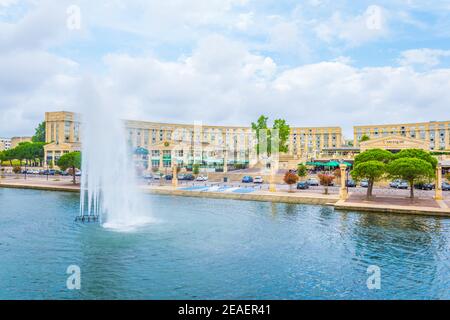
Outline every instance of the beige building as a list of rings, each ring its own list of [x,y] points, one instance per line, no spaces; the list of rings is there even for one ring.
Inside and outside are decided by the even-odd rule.
[[[194,162],[213,167],[222,166],[225,158],[228,164],[248,165],[254,148],[254,134],[250,127],[234,126],[219,126],[187,124],[161,123],[141,121],[127,121],[125,123],[128,144],[134,149],[143,162],[151,168],[168,168],[172,166],[172,161],[176,161],[179,166],[189,166]],[[341,128],[337,127],[303,128],[293,127],[288,142],[288,153],[282,157],[284,162],[295,165],[300,161],[319,156],[324,148],[338,148],[342,146],[343,137]],[[80,149],[81,145],[80,130],[80,117],[73,112],[46,112],[46,140],[49,144],[45,146],[45,156],[48,164],[58,160],[62,154]],[[201,154],[195,154],[195,145],[202,145]]]
[[[18,143],[26,142],[30,142],[32,141],[32,137],[12,137],[11,140],[11,145],[10,147],[11,149],[16,147],[20,144]]]
[[[416,123],[361,126],[354,126],[354,140],[355,146],[360,146],[362,151],[370,147],[384,147],[390,150],[400,150],[412,146],[431,151],[450,151],[450,121],[431,121],[433,122]],[[364,135],[371,139],[366,142],[359,142]]]
[[[49,165],[55,164],[63,154],[75,151],[81,151],[80,134],[80,122],[79,115],[71,112],[63,112],[46,112],[45,116],[46,136],[46,141],[48,144],[44,146],[45,162]]]

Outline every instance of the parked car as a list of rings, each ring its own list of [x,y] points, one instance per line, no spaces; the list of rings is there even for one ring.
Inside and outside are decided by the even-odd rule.
[[[253,182],[253,178],[250,176],[244,176],[242,179],[242,183],[251,183]]]
[[[148,173],[144,173],[142,176],[142,178],[147,179],[149,180],[153,178],[153,175],[152,174],[147,172]]]
[[[195,179],[194,175],[190,174],[186,174],[183,178],[182,180],[191,181],[195,180]]]
[[[41,174],[46,175],[55,175],[56,171],[57,170],[51,169],[49,170],[43,170],[43,173]]]
[[[397,179],[395,180],[394,180],[389,184],[391,188],[398,188],[399,183],[400,185],[401,180]]]
[[[450,184],[446,182],[443,182],[442,185],[442,190],[445,191],[450,191]]]
[[[297,185],[297,189],[302,189],[300,190],[309,189],[309,185],[307,181],[300,181],[302,182],[298,182]]]
[[[169,174],[167,175],[165,175],[164,178],[165,180],[170,181],[173,179],[173,175]]]
[[[348,181],[347,179],[346,186],[348,187],[352,187],[352,188],[357,186],[356,182],[354,180],[350,179]]]
[[[432,190],[434,189],[434,185],[430,183],[418,183],[414,185],[414,188],[422,190]]]
[[[367,180],[362,180],[360,184],[360,186],[364,188],[368,188],[369,186],[369,181]]]
[[[255,184],[262,184],[264,181],[262,177],[260,176],[256,176],[253,181]]]
[[[396,188],[401,189],[405,189],[405,190],[409,188],[408,182],[404,181],[401,181],[398,185],[398,187]]]
[[[319,184],[318,180],[313,178],[309,178],[307,181],[308,185],[311,186],[319,186]]]
[[[197,181],[204,182],[208,181],[208,177],[206,176],[198,176],[195,180]]]

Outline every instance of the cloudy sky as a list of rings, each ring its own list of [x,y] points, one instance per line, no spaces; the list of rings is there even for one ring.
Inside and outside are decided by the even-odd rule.
[[[284,118],[293,126],[342,126],[347,136],[351,135],[353,125],[394,122],[450,120],[450,1],[428,0],[307,0],[303,1],[285,0],[77,0],[0,0],[0,136],[31,135],[46,111],[67,110],[79,111],[88,103],[79,87],[87,82],[92,84],[112,101],[110,109],[122,118],[189,123],[196,121],[212,124],[247,125],[261,114]]]

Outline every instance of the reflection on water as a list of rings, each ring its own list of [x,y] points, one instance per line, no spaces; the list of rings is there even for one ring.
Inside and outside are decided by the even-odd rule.
[[[0,189],[0,250],[1,258],[0,279],[1,287],[0,298],[22,299],[33,298],[77,299],[328,299],[407,299],[448,299],[450,286],[449,247],[450,220],[441,218],[334,211],[331,207],[242,201],[156,196],[147,196],[148,203],[152,202],[152,211],[156,218],[156,222],[132,233],[124,233],[107,230],[96,224],[80,224],[73,221],[78,211],[79,202],[77,195],[41,191]],[[73,264],[79,265],[82,273],[82,288],[79,292],[66,290],[66,268]],[[368,265],[378,265],[381,269],[381,290],[368,290],[366,285]]]

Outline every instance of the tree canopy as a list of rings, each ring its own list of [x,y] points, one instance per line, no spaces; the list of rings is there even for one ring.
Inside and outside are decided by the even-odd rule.
[[[362,136],[359,141],[359,142],[363,142],[371,140],[370,139],[370,137],[364,134],[363,136],[362,134]]]
[[[438,164],[438,160],[429,152],[419,149],[406,149],[401,151],[393,156],[393,159],[408,158],[414,158],[423,160],[431,164],[434,170]]]
[[[299,177],[303,177],[307,176],[307,168],[305,164],[301,163],[299,165],[298,163],[297,169],[297,173]]]
[[[35,134],[32,138],[32,142],[45,142],[46,138],[45,137],[46,133],[45,128],[45,122],[41,122],[37,127],[35,130]]]
[[[369,161],[379,161],[385,163],[387,163],[392,159],[393,155],[392,153],[386,150],[380,149],[371,149],[366,151],[365,151],[360,154],[356,156],[354,162],[355,166],[360,163],[361,163]]]
[[[257,142],[257,154],[260,154],[260,146],[262,145],[260,133],[264,130],[266,130],[267,141],[265,142],[267,147],[267,153],[270,155],[272,151],[271,147],[272,134],[273,130],[278,130],[279,146],[279,152],[284,152],[284,153],[288,151],[288,141],[290,133],[290,126],[286,122],[286,120],[280,119],[275,119],[271,130],[268,126],[268,117],[261,115],[258,119],[256,123],[252,123],[252,130],[254,130],[256,134]]]
[[[414,184],[416,181],[420,181],[432,179],[434,175],[434,170],[432,164],[424,160],[416,158],[398,158],[387,165],[387,171],[390,177],[396,179],[400,179],[408,181],[410,186],[410,197],[414,199]]]
[[[10,161],[12,166],[12,160],[18,160],[22,161],[25,160],[33,165],[37,164],[39,162],[42,164],[44,156],[44,148],[45,142],[23,142],[18,144],[18,146],[12,149],[6,150],[1,153],[2,155],[1,157],[2,161]]]
[[[72,169],[73,182],[75,185],[76,181],[76,169],[80,169],[81,167],[81,153],[79,152],[70,152],[72,153],[67,153],[61,156],[59,160],[57,162],[58,167],[62,170]]]
[[[385,176],[386,172],[386,164],[383,162],[375,160],[369,160],[371,161],[362,162],[358,163],[351,172],[351,175],[354,180],[359,181],[365,179],[369,180],[368,181],[367,199],[372,196],[374,183],[375,182],[381,179]]]
[[[381,179],[385,175],[386,171],[386,164],[392,159],[393,155],[392,153],[386,150],[380,149],[371,149],[366,151],[365,151],[355,157],[354,167],[351,173],[352,178],[358,181],[364,179],[368,179],[367,198],[370,198],[373,194],[373,187],[375,182]]]

